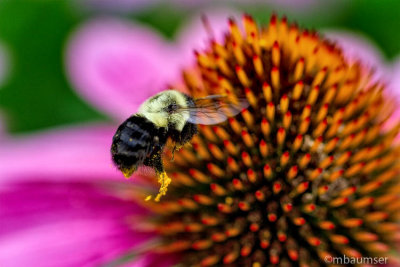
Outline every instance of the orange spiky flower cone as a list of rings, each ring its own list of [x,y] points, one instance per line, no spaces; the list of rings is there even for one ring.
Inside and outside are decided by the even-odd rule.
[[[192,141],[192,145],[176,153],[174,162],[166,162],[172,182],[168,194],[158,203],[143,203],[160,215],[152,218],[149,222],[163,237],[163,245],[156,250],[161,253],[182,252],[184,266],[210,266],[226,264],[233,266],[264,266],[270,264],[282,266],[319,266],[330,265],[323,260],[328,256],[380,256],[389,257],[399,236],[400,203],[399,164],[399,147],[393,144],[399,129],[398,124],[383,132],[383,125],[390,117],[392,109],[388,100],[383,97],[383,86],[370,80],[371,75],[359,64],[350,64],[337,46],[313,32],[301,30],[295,25],[289,25],[286,19],[273,16],[268,27],[259,28],[250,16],[244,15],[243,20],[245,32],[243,34],[234,20],[229,21],[230,30],[222,44],[212,41],[206,51],[196,53],[198,63],[196,69],[184,73],[185,86],[195,98],[211,94],[226,94],[230,97],[245,96],[251,106],[225,123],[214,126],[200,126],[200,132]]]

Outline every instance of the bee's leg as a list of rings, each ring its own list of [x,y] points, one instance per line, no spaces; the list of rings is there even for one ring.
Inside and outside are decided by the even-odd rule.
[[[198,128],[196,124],[191,123],[187,122],[182,130],[180,134],[180,138],[179,138],[181,146],[182,146],[188,142],[192,139],[194,135],[198,133]]]
[[[174,160],[174,154],[177,148],[176,144],[175,144],[172,151],[172,155],[171,162],[175,161]]]
[[[162,154],[160,149],[160,151],[153,155],[151,161],[152,161],[152,165],[154,168],[158,177],[158,183],[160,183],[160,187],[159,192],[155,198],[155,201],[158,202],[162,196],[166,194],[168,186],[171,182],[171,180],[166,173],[162,162],[161,154]],[[146,196],[146,201],[150,200],[152,196],[148,196],[147,198]]]
[[[172,150],[172,155],[171,162],[174,161],[174,155],[175,151],[181,147],[180,142],[181,144],[181,139],[180,132],[177,130],[175,128],[173,124],[169,124],[168,126],[170,130],[169,130],[168,134],[171,139],[172,140],[174,144]]]
[[[179,143],[175,143],[172,149],[172,155],[171,162],[175,161],[174,160],[174,156],[175,152],[180,150],[183,146],[183,145]]]

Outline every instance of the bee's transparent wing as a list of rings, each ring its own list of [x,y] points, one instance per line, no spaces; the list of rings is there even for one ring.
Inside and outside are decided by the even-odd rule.
[[[245,98],[239,98],[234,102],[230,100],[226,95],[211,95],[206,97],[194,99],[194,106],[188,108],[190,116],[188,121],[192,123],[197,124],[211,125],[220,123],[228,119],[228,117],[232,117],[238,114],[240,111],[249,106],[249,104]]]

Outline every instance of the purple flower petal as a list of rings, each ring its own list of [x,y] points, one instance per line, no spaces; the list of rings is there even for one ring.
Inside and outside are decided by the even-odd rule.
[[[237,11],[228,9],[215,9],[213,10],[205,10],[192,17],[190,21],[183,24],[185,25],[178,34],[177,42],[181,52],[180,59],[180,67],[187,66],[194,63],[195,58],[193,52],[195,50],[202,50],[208,47],[210,38],[214,39],[218,42],[222,42],[224,35],[229,29],[228,22],[228,18],[233,17],[239,22],[241,17]],[[210,25],[210,29],[212,30],[212,37],[204,26],[201,18],[203,13]]]
[[[174,67],[175,55],[169,45],[154,32],[150,29],[125,21],[113,19],[99,19],[85,24],[74,33],[68,45],[67,54],[67,71],[73,86],[84,97],[98,108],[114,116],[120,120],[125,119],[136,111],[139,105],[150,96],[166,88],[167,82],[173,80],[178,70]]]
[[[371,80],[383,82],[386,86],[386,90],[383,92],[388,100],[388,105],[393,105],[393,108],[399,105],[398,104],[400,99],[400,79],[398,79],[400,72],[400,63],[396,64],[391,68],[384,62],[382,53],[370,40],[358,34],[346,32],[334,31],[326,31],[327,37],[337,42],[342,47],[346,57],[352,62],[360,61],[368,68],[372,69],[375,72]],[[384,126],[384,130],[389,130],[394,124],[398,123],[400,116],[400,110],[395,108],[394,111],[394,116],[387,121]]]
[[[394,106],[395,107],[399,107],[400,103],[400,57],[398,57],[398,59],[394,61],[390,73],[387,85],[387,90],[385,91],[387,98],[391,100]],[[393,116],[389,119],[385,125],[385,129],[389,129],[400,122],[400,110],[399,108],[395,108]],[[397,141],[400,142],[400,134],[397,138]]]
[[[344,54],[350,61],[354,62],[360,60],[365,66],[374,70],[376,78],[387,79],[388,77],[388,69],[383,60],[383,54],[379,51],[378,47],[373,44],[371,40],[369,40],[365,37],[359,34],[343,31],[331,31],[329,30],[324,32],[328,38],[338,43],[343,49]]]
[[[392,66],[391,77],[389,85],[389,88],[392,94],[399,100],[400,100],[400,55],[394,62],[394,63]]]
[[[112,261],[152,238],[153,234],[145,234],[134,231],[133,222],[128,219],[130,215],[146,214],[145,210],[137,206],[134,202],[118,197],[118,183],[113,183],[96,185],[84,183],[37,183],[11,185],[0,190],[0,261],[2,266],[96,266]]]
[[[113,165],[111,160],[110,149],[113,135],[115,131],[115,126],[101,125],[94,125],[90,126],[59,129],[44,133],[13,139],[7,139],[1,142],[0,159],[0,171],[1,183],[9,181],[21,181],[34,180],[38,178],[54,181],[69,180],[67,181],[94,179],[98,180],[111,179],[125,181],[122,175]]]
[[[121,267],[148,267],[152,266],[163,267],[167,267],[174,266],[179,263],[179,261],[180,257],[178,255],[170,254],[162,254],[148,253],[143,256],[137,259],[134,263],[130,263],[126,265],[120,266]]]

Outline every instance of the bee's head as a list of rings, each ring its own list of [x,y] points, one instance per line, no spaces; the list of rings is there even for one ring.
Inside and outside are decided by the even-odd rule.
[[[157,95],[153,96],[144,102],[139,109],[139,113],[144,116],[158,127],[173,127],[180,132],[183,128],[189,117],[189,112],[182,109],[188,107],[188,97],[184,94],[180,92],[173,90],[169,90],[158,93]]]

